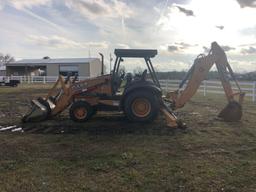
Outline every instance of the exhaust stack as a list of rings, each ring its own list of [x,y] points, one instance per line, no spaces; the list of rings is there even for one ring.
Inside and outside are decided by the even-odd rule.
[[[104,55],[101,53],[98,54],[102,57],[101,58],[102,67],[101,71],[101,75],[104,75]]]

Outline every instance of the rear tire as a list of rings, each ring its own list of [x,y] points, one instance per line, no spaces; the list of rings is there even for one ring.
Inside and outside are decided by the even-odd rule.
[[[70,118],[74,121],[77,122],[85,122],[91,118],[93,113],[93,109],[92,106],[88,103],[84,101],[77,101],[73,103],[69,111]]]
[[[124,111],[129,120],[136,122],[151,122],[157,117],[159,110],[159,103],[156,95],[154,95],[151,93],[147,91],[135,91],[126,96],[124,103]]]

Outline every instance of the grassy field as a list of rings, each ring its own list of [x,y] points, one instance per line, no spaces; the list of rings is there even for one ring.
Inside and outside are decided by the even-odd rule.
[[[26,192],[33,191],[122,191],[193,191],[197,192],[216,191],[256,191],[256,107],[251,101],[246,101],[244,105],[244,115],[242,121],[237,123],[228,123],[219,121],[214,118],[226,102],[223,95],[209,95],[205,97],[197,95],[182,109],[178,111],[178,115],[187,123],[188,129],[184,130],[167,128],[161,115],[153,124],[143,125],[128,122],[122,114],[118,113],[105,114],[101,112],[88,122],[83,124],[74,123],[68,119],[67,113],[45,122],[22,125],[20,121],[21,115],[26,112],[25,104],[29,98],[45,94],[48,87],[44,85],[32,86],[22,85],[17,88],[0,88],[0,126],[17,125],[27,128],[34,127],[43,129],[40,133],[0,133],[0,191]],[[43,130],[52,129],[63,130],[65,132],[54,132],[48,133]]]

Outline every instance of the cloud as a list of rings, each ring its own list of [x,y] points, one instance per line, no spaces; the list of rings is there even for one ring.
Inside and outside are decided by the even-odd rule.
[[[34,18],[38,20],[51,26],[60,31],[64,31],[64,29],[60,26],[45,18],[40,16],[37,14],[36,14],[33,12],[27,9],[23,9],[23,13],[24,12]]]
[[[65,5],[69,10],[74,18],[84,19],[82,26],[85,22],[98,28],[94,31],[110,41],[118,42],[127,44],[130,40],[131,34],[136,30],[127,27],[126,22],[134,13],[131,8],[127,5],[125,1],[115,0],[63,0],[65,3]]]
[[[108,46],[109,45],[105,42],[79,42],[68,39],[67,38],[56,35],[48,37],[46,36],[29,35],[27,39],[32,43],[36,45],[48,48],[65,49],[77,49],[93,47],[102,48],[107,48]]]
[[[174,45],[169,45],[167,49],[168,49],[169,52],[174,52],[179,51],[179,47]]]
[[[98,1],[91,1],[73,0],[66,0],[66,6],[71,9],[75,9],[79,11],[79,12],[85,16],[89,17],[95,17],[103,15],[108,15],[109,7],[104,4],[103,0],[102,2]]]
[[[217,28],[221,30],[225,29],[224,28],[224,26],[222,25],[218,25],[220,26],[214,26]]]
[[[221,46],[224,51],[227,52],[233,50],[237,49],[236,48],[228,46],[229,45],[223,45],[225,46]],[[204,51],[204,53],[209,53],[210,50],[211,49],[205,46],[202,47]]]
[[[81,44],[75,41],[70,40],[60,36],[55,35],[50,37],[45,36],[29,35],[28,38],[29,41],[37,45],[45,47],[58,48],[81,48]]]
[[[108,43],[104,41],[100,42],[92,42],[82,43],[82,47],[84,47],[84,48],[89,46],[90,47],[100,48],[104,48],[104,49],[108,48]]]
[[[187,49],[188,48],[197,46],[197,44],[194,45],[183,42],[175,42],[174,44],[179,46],[179,49]]]
[[[248,48],[243,48],[241,51],[241,53],[247,55],[252,54],[256,54],[256,48],[254,47],[250,47]]]
[[[4,1],[0,0],[0,11],[2,8],[3,10],[5,6],[8,5],[20,11],[22,11],[28,15],[40,21],[49,25],[58,30],[63,31],[64,31],[64,29],[48,19],[39,15],[32,11],[30,9],[36,6],[48,5],[51,4],[52,0],[15,0]]]
[[[186,22],[190,22],[191,25],[191,16],[195,16],[193,11],[189,9],[187,9],[176,4],[172,4],[171,6],[167,6],[166,11],[162,11],[160,14],[160,16],[156,22],[156,25],[161,29],[164,31],[173,30],[178,27],[183,26],[187,26]],[[158,12],[157,12],[158,14],[160,13]]]
[[[210,49],[208,47],[204,46],[202,47],[204,51],[204,53],[209,53]]]
[[[119,43],[115,45],[118,47],[116,48],[129,49],[130,47],[130,46],[126,44]]]
[[[230,56],[238,54],[251,60],[255,59],[255,55],[246,52],[254,52],[250,47],[256,48],[256,45],[249,45],[251,43],[255,42],[255,27],[252,23],[252,18],[255,18],[256,10],[249,8],[241,9],[236,0],[218,0],[214,1],[196,0],[187,1],[183,4],[180,0],[176,1],[138,0],[0,0],[0,8],[2,1],[9,6],[1,11],[2,18],[0,22],[1,26],[5,26],[1,31],[1,42],[0,49],[6,52],[10,52],[17,57],[21,57],[47,55],[63,57],[68,56],[80,57],[87,53],[88,48],[92,46],[91,51],[97,55],[101,47],[105,48],[109,46],[109,49],[100,50],[106,55],[115,48],[159,48],[163,44],[162,49],[159,49],[159,56],[155,58],[156,63],[166,63],[161,69],[175,69],[175,62],[180,61],[185,63],[193,61],[197,54],[202,51],[202,46],[207,45],[204,49],[208,52],[209,42],[211,38],[227,46],[224,49],[231,52]],[[173,59],[174,61],[172,67],[168,67],[167,62]],[[246,34],[240,30],[253,28]],[[248,43],[247,45],[239,47],[237,45]],[[34,34],[29,36],[26,38],[27,34]],[[238,48],[234,51],[233,46]],[[239,53],[244,49],[243,54]],[[229,9],[227,15],[227,6]]]
[[[5,4],[4,2],[0,0],[0,11],[4,8]]]
[[[231,59],[230,57],[229,62],[235,72],[244,73],[252,71],[255,71],[256,62],[254,61],[250,61],[238,59]]]
[[[9,0],[9,4],[15,7],[16,9],[31,8],[34,6],[40,6],[49,4],[52,0]]]
[[[122,1],[114,0],[107,1],[103,0],[65,0],[65,4],[69,9],[76,10],[81,14],[86,17],[91,19],[102,18],[102,19],[107,18],[116,18],[120,17],[129,18],[132,14],[132,10],[128,7],[126,3]]]
[[[182,7],[177,5],[174,6],[176,7],[180,10],[179,11],[183,13],[187,16],[195,16],[193,11]]]
[[[249,24],[251,25],[241,29],[240,30],[239,32],[242,34],[240,35],[247,36],[251,36],[256,37],[256,25],[252,24]],[[254,9],[253,11],[255,11]],[[250,20],[249,18],[248,20]]]
[[[237,0],[237,1],[239,4],[241,8],[250,7],[255,8],[256,6],[256,0]]]
[[[241,47],[254,46],[256,46],[256,43],[246,43],[248,44],[244,44],[238,45]]]
[[[237,49],[233,47],[232,47],[225,45],[227,46],[221,46],[224,51],[226,52]]]
[[[183,42],[176,42],[172,45],[162,46],[162,48],[167,47],[168,52],[181,52],[192,47],[198,46],[196,45],[198,44],[194,45]]]
[[[175,60],[173,59],[171,60],[160,62],[154,65],[156,70],[159,71],[164,71],[162,72],[171,71],[187,71],[189,68],[189,64],[185,62],[179,60]]]

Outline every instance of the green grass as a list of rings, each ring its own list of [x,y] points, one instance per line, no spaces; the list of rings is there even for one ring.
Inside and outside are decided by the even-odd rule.
[[[101,113],[88,122],[83,124],[72,123],[66,113],[49,121],[34,124],[20,125],[24,127],[63,128],[68,131],[62,134],[0,133],[0,191],[25,191],[125,191],[229,191],[255,191],[256,187],[256,132],[255,128],[256,120],[256,105],[246,100],[243,106],[244,112],[243,121],[236,123],[228,123],[215,120],[216,115],[226,102],[224,96],[209,95],[205,97],[199,94],[194,97],[184,108],[178,111],[178,115],[189,125],[187,130],[172,129],[165,127],[164,119],[160,116],[153,124],[143,125],[129,122],[121,115],[117,113],[106,114]],[[3,116],[0,115],[0,125],[7,125],[20,124],[20,116],[27,108],[21,104],[26,96],[37,96],[45,92],[50,87],[24,85],[18,88],[0,88],[0,110]]]

